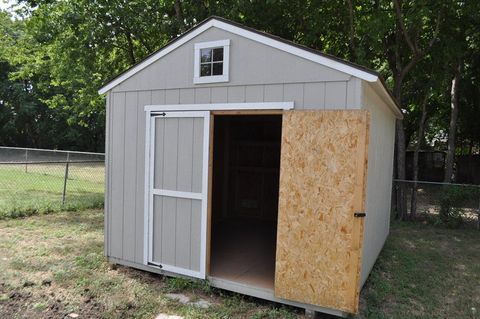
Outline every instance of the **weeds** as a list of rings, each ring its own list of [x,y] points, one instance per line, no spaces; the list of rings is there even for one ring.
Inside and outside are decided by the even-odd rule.
[[[37,215],[45,215],[57,212],[65,211],[72,212],[90,209],[98,209],[103,208],[104,202],[103,196],[92,196],[94,197],[84,199],[80,201],[70,202],[63,205],[60,203],[53,203],[49,201],[45,202],[39,201],[41,202],[26,204],[24,203],[20,205],[13,204],[6,208],[0,209],[0,220],[22,218]]]

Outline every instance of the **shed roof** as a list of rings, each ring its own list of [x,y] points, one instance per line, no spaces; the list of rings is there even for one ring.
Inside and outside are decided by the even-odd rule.
[[[332,55],[310,48],[262,31],[257,30],[223,18],[215,16],[211,16],[197,25],[171,41],[164,46],[107,82],[98,92],[103,94],[147,67],[159,59],[198,35],[211,28],[215,27],[247,38],[289,53],[350,75],[371,83],[376,92],[384,99],[397,118],[403,118],[401,110],[391,92],[386,86],[384,81],[379,73],[363,66],[344,60]]]

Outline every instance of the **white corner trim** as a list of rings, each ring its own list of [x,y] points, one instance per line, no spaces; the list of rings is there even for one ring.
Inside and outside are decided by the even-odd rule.
[[[195,43],[194,48],[194,74],[193,83],[196,84],[214,83],[223,82],[229,82],[229,68],[230,46],[230,39],[224,39],[226,40],[211,41],[209,42]],[[223,75],[216,75],[201,77],[200,74],[200,50],[207,48],[217,48],[221,47],[224,49],[223,54]]]
[[[271,102],[249,103],[222,103],[200,104],[180,104],[158,105],[147,105],[143,108],[146,112],[179,111],[203,111],[226,110],[290,110],[294,108],[294,101],[290,102]]]
[[[214,19],[213,19],[191,31],[183,37],[167,46],[116,78],[99,89],[98,93],[103,94],[156,61],[205,31],[212,27],[216,27],[223,30],[278,49],[331,68],[354,76],[369,82],[375,82],[378,78],[376,75],[366,72],[354,67],[327,57],[312,53],[305,50],[260,34]]]

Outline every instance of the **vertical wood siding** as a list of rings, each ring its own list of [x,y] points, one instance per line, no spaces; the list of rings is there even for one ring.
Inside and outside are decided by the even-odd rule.
[[[366,215],[365,223],[361,278],[361,285],[363,286],[384,244],[389,232],[391,201],[391,194],[393,167],[394,146],[395,136],[395,118],[392,112],[373,90],[366,84],[364,84],[363,93],[364,108],[369,110],[371,115],[368,171],[367,182]]]
[[[124,165],[125,143],[125,134],[124,130],[125,124],[125,93],[113,94],[112,117],[112,137],[111,142],[112,146],[111,159],[111,193],[112,199],[110,207],[111,224],[110,233],[110,256],[123,259],[123,243],[124,233],[123,229],[124,223],[124,207],[125,203],[124,194],[124,175],[125,169]]]
[[[156,189],[201,193],[202,189],[203,138],[203,118],[156,118],[155,123],[154,185]],[[196,200],[155,195],[154,200],[153,229],[153,261],[160,263],[187,269],[199,270],[200,243],[201,213],[201,200]]]
[[[139,93],[116,94],[113,98],[118,107],[114,109],[108,108],[109,137],[108,148],[112,156],[108,156],[110,164],[106,167],[114,173],[109,175],[112,182],[108,184],[107,191],[109,203],[114,202],[111,210],[111,204],[106,206],[108,219],[107,230],[107,255],[141,264],[143,259],[143,205],[144,155],[145,128],[143,107],[137,106],[151,104],[151,92],[137,92]],[[155,227],[160,230],[155,233],[154,241],[159,244],[154,251],[154,257],[166,263],[199,271],[201,207],[200,201],[183,199],[163,198],[158,195],[155,199]],[[172,168],[164,175],[163,169],[156,169],[155,181],[161,180],[159,187],[173,190],[201,192],[203,122],[202,119],[182,119],[171,119],[166,125],[173,127],[169,136],[164,136],[163,121],[156,122],[157,141],[165,141],[165,145],[160,142],[156,149],[167,153],[165,166]],[[157,156],[156,167],[164,167],[163,156]],[[121,143],[125,145],[122,151]]]
[[[106,210],[108,219],[107,240],[107,255],[132,262],[143,263],[144,226],[144,166],[145,126],[144,105],[154,104],[213,103],[295,101],[295,109],[342,109],[359,108],[361,81],[352,77],[349,81],[275,84],[241,86],[205,87],[190,89],[176,89],[145,91],[112,92],[108,108],[108,139],[109,155],[107,159],[108,179],[108,204]],[[190,175],[194,178],[192,190],[180,185],[180,190],[198,192],[201,187],[201,166],[195,165],[189,168],[180,163],[179,172],[179,183]],[[176,155],[165,159],[171,162],[168,167],[177,167],[177,150],[181,158],[187,156],[191,150],[178,149],[172,138],[167,138],[169,153]],[[176,187],[177,175],[169,174],[164,182],[168,186]],[[177,124],[183,127],[177,132],[189,134],[184,128],[189,127],[183,122],[190,119],[183,119]],[[194,138],[201,137],[201,125],[194,125]],[[190,237],[200,236],[199,230],[192,229]],[[193,258],[200,253],[192,248],[190,252]],[[192,223],[201,222],[193,220],[198,216],[192,216]],[[159,169],[156,174],[164,174]],[[199,147],[201,143],[193,143]],[[183,134],[179,138],[186,138]],[[156,176],[155,181],[160,177]]]
[[[135,215],[136,183],[136,164],[137,122],[137,111],[136,107],[137,103],[137,92],[126,92],[125,109],[124,143],[124,168],[126,168],[124,175],[124,180],[123,195],[124,199],[123,230],[123,258],[129,260],[134,260],[135,256]]]
[[[359,109],[361,105],[361,80],[345,74],[221,30],[213,28],[161,59],[110,91],[107,108],[107,159],[106,246],[106,255],[132,262],[143,263],[144,227],[144,169],[145,125],[144,106],[151,104],[231,103],[240,102],[272,102],[295,101],[295,109]],[[225,38],[231,39],[232,43],[230,62],[230,81],[226,83],[199,85],[193,85],[193,43],[198,42],[216,40]],[[192,176],[191,191],[196,192],[201,190],[201,167],[194,166],[190,168],[183,167],[180,159],[179,166],[179,180],[174,181],[172,176],[166,178],[165,183],[174,184],[182,189],[187,187],[186,177]],[[196,150],[176,149],[174,145],[168,145],[172,152],[177,150],[181,158]],[[190,247],[190,260],[198,260],[199,250]],[[193,238],[200,238],[200,229],[191,228],[189,236]],[[194,125],[193,138],[201,137],[201,126]],[[189,217],[192,225],[200,222],[200,217],[194,214]],[[192,211],[201,203],[191,201]],[[171,161],[173,166],[178,159],[173,157],[164,159]],[[188,211],[186,203],[182,203],[181,211]],[[180,138],[185,138],[182,134],[184,130],[179,129]],[[179,239],[180,246],[185,244],[184,239]],[[185,264],[187,259],[185,255],[181,262]],[[178,205],[178,202],[161,205]],[[193,143],[200,147],[201,143]]]
[[[329,82],[318,82],[296,83],[274,84],[218,87],[213,87],[209,88],[203,87],[192,89],[165,89],[148,91],[152,96],[151,103],[160,105],[167,104],[193,104],[226,103],[265,102],[276,102],[291,101],[295,102],[295,109],[359,109],[361,105],[360,100],[361,93],[360,80],[352,77],[349,81]]]
[[[189,199],[158,196],[154,196],[153,230],[153,261],[160,263],[196,271],[200,271],[200,253],[201,249],[200,245],[201,241],[200,234],[201,218],[201,201]]]

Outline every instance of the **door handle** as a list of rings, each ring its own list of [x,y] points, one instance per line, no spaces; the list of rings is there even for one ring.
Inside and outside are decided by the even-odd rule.
[[[366,217],[366,213],[364,212],[355,212],[354,215],[354,217],[360,218],[361,217]]]

